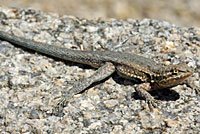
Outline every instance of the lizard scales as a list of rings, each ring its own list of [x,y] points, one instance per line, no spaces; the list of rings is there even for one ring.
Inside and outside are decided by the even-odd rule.
[[[146,91],[148,90],[152,90],[170,87],[174,86],[179,84],[187,78],[194,73],[194,70],[185,63],[181,63],[176,65],[172,65],[166,66],[157,63],[150,59],[134,54],[130,54],[121,52],[105,51],[87,51],[73,50],[52,45],[45,44],[18,37],[14,35],[6,33],[7,32],[0,31],[0,38],[7,41],[20,46],[28,48],[37,52],[39,52],[66,60],[77,62],[90,65],[93,67],[98,68],[97,73],[92,76],[84,83],[80,82],[79,84],[75,85],[74,89],[70,90],[70,93],[67,93],[73,95],[80,92],[86,88],[93,83],[101,80],[109,76],[115,71],[121,76],[130,79],[139,79],[145,83],[150,83],[151,87],[150,89],[145,89],[139,91],[146,100],[151,101],[153,100]],[[94,75],[103,75],[101,76],[96,76]]]
[[[24,47],[43,53],[66,60],[90,65],[93,67],[97,68],[101,66],[106,62],[111,62],[115,64],[116,68],[120,75],[130,79],[136,77],[134,78],[139,78],[141,81],[146,82],[151,82],[152,78],[153,79],[171,78],[167,76],[172,74],[173,73],[178,72],[177,68],[181,68],[183,72],[185,70],[186,74],[182,73],[184,74],[175,77],[177,77],[177,82],[173,81],[178,84],[178,79],[185,79],[185,77],[189,77],[194,71],[193,69],[189,67],[185,64],[175,66],[174,71],[171,66],[165,67],[162,65],[157,63],[150,59],[134,54],[123,53],[119,52],[107,51],[87,51],[73,50],[60,47],[37,42],[15,36],[2,31],[0,31],[0,38],[1,38],[10,42],[18,45]],[[169,87],[174,86],[169,83]],[[183,68],[180,67],[183,66]],[[171,68],[171,73],[170,71]],[[163,77],[161,78],[158,77]]]

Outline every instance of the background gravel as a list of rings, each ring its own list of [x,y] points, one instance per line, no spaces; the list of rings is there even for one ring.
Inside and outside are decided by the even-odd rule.
[[[116,74],[102,83],[94,86],[82,93],[74,96],[64,110],[63,115],[57,116],[51,115],[51,110],[61,95],[61,91],[69,88],[73,82],[91,75],[96,70],[85,65],[60,60],[49,56],[43,55],[27,49],[16,46],[5,41],[0,41],[0,132],[15,133],[116,133],[199,133],[200,129],[200,97],[196,95],[194,90],[184,85],[179,85],[173,88],[152,94],[157,99],[162,101],[158,108],[154,108],[151,112],[146,102],[137,96],[134,89],[137,85],[131,81],[119,78]],[[101,50],[108,49],[113,50],[114,47],[124,45],[118,50],[138,54],[153,59],[166,65],[184,62],[195,69],[195,74],[191,77],[191,81],[197,86],[199,86],[200,61],[200,28],[196,27],[185,28],[177,26],[168,22],[150,19],[137,20],[129,19],[124,21],[113,19],[99,19],[93,20],[83,19],[72,16],[60,16],[56,14],[49,14],[29,9],[12,9],[0,8],[0,12],[1,22],[0,29],[24,38],[31,39],[36,41],[78,50]],[[124,44],[118,44],[129,38],[131,38]]]
[[[84,18],[88,18],[92,19],[100,17],[107,18],[112,18],[125,19],[130,18],[139,19],[148,18],[168,21],[179,26],[185,26],[189,27],[194,26],[200,26],[200,4],[199,0],[0,0],[0,5],[6,7],[31,8],[42,11],[46,12],[50,12],[57,13],[63,15],[71,15]]]

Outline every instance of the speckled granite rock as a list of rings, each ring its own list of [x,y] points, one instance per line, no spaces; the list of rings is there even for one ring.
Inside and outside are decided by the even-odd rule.
[[[0,41],[0,126],[0,131],[10,133],[134,133],[196,133],[200,132],[200,97],[196,95],[194,90],[184,85],[180,85],[165,91],[151,94],[157,99],[162,101],[158,108],[153,109],[149,109],[147,103],[136,96],[134,88],[138,85],[131,81],[120,78],[116,75],[108,79],[103,84],[95,85],[86,91],[73,97],[65,108],[62,117],[51,115],[51,110],[60,96],[62,90],[70,88],[73,81],[90,76],[95,70],[85,65],[60,60],[55,58],[40,54],[30,50],[13,45],[5,41]],[[6,9],[0,8],[0,14],[1,20],[0,29],[28,39],[73,49],[86,50],[111,49],[119,47],[120,51],[133,52],[166,64],[176,64],[183,61],[196,70],[191,79],[196,86],[199,86],[200,61],[200,28],[181,28],[167,22],[147,19],[141,20],[137,20],[129,19],[125,21],[112,19],[103,20],[105,19],[90,20],[78,18],[71,16],[59,16],[55,14],[47,14],[29,9]],[[119,43],[129,38],[122,48]]]

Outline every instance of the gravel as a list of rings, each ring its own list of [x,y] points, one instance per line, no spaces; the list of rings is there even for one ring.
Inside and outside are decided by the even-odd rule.
[[[114,75],[102,83],[95,85],[82,93],[74,96],[69,103],[64,109],[63,113],[58,116],[52,115],[51,112],[61,94],[62,90],[70,88],[73,81],[77,81],[82,78],[86,78],[95,72],[93,68],[82,64],[65,61],[45,55],[23,48],[11,44],[5,41],[0,41],[0,127],[1,133],[86,133],[164,133],[200,133],[200,98],[193,89],[184,85],[179,85],[158,94],[162,101],[158,108],[150,109],[145,101],[139,98],[135,94],[135,88],[138,84],[129,85],[133,82]],[[107,49],[115,51],[124,51],[128,53],[135,53],[162,63],[166,65],[183,62],[194,68],[195,72],[191,79],[196,85],[200,87],[199,77],[200,73],[200,28],[196,27],[187,28],[179,27],[164,21],[148,19],[138,20],[129,19],[125,20],[107,19],[99,18],[95,20],[89,20],[72,16],[60,16],[56,14],[48,14],[30,9],[12,9],[0,8],[1,20],[0,29],[28,39],[72,49],[85,50],[103,50]],[[121,43],[127,39],[127,43]]]

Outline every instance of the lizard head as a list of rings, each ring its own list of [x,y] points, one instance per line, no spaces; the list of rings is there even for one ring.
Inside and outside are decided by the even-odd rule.
[[[181,64],[171,65],[166,68],[165,66],[164,68],[161,75],[159,75],[155,85],[154,84],[155,88],[166,88],[175,86],[179,84],[190,76],[194,73],[194,69],[190,67],[187,64],[183,63],[179,63]]]

